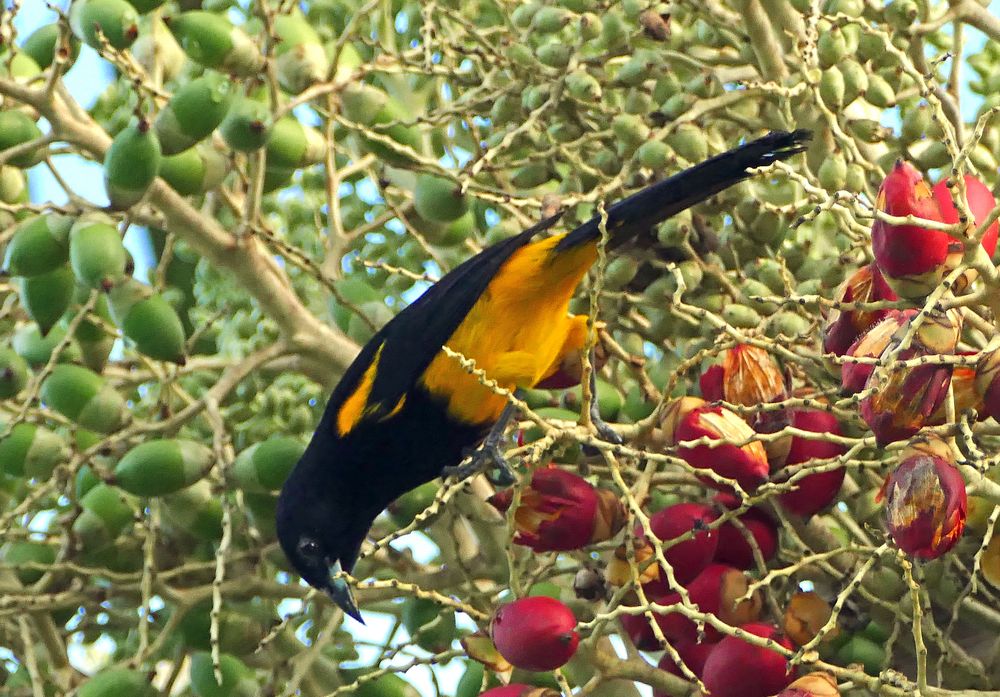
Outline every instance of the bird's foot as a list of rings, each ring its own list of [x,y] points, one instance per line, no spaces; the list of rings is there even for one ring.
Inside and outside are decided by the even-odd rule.
[[[500,487],[507,487],[512,485],[516,480],[513,472],[501,451],[497,443],[487,441],[471,453],[468,459],[459,465],[443,468],[442,472],[445,477],[454,476],[461,480],[463,480],[480,473],[485,473],[493,484]]]
[[[606,442],[618,445],[623,444],[623,439],[614,429],[614,428],[604,421],[598,416],[592,414],[591,421],[598,436],[602,440]]]

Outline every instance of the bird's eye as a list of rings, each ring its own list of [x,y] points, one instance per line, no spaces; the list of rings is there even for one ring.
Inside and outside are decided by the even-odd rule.
[[[311,538],[303,538],[299,541],[298,550],[304,557],[315,557],[320,555],[320,546],[318,542]]]

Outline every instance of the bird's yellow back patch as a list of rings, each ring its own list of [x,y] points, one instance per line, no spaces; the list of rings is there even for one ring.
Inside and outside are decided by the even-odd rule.
[[[531,244],[518,250],[505,263],[446,344],[450,348],[475,361],[478,368],[504,388],[532,387],[559,366],[566,351],[578,349],[579,340],[567,341],[572,335],[575,339],[578,321],[568,315],[568,305],[576,287],[596,258],[596,243],[591,243],[560,251],[553,251],[562,236],[554,236]],[[422,383],[432,395],[446,400],[449,415],[467,424],[486,424],[496,421],[508,401],[482,384],[456,361],[442,352],[437,355],[423,375]]]
[[[366,414],[369,396],[373,386],[384,344],[384,342],[377,350],[371,363],[365,371],[356,388],[344,402],[337,413],[336,425],[339,436],[344,437],[359,423]],[[396,408],[401,408],[403,404],[399,404]]]

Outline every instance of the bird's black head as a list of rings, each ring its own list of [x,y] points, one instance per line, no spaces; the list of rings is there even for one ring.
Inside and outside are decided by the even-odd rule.
[[[363,540],[371,520],[363,521],[356,508],[325,486],[307,461],[308,452],[286,481],[278,501],[276,523],[278,539],[287,558],[305,581],[315,588],[323,591],[350,616],[363,623],[361,615],[349,586],[344,579],[336,576],[342,571],[350,573],[356,560]]]

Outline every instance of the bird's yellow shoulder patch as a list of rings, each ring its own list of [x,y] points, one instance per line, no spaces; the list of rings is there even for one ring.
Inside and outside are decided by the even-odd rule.
[[[341,406],[337,413],[336,426],[339,436],[343,437],[353,430],[366,414],[368,399],[372,389],[384,345],[384,342],[377,350],[374,357],[362,376],[357,386]],[[396,409],[401,408],[402,404],[397,404]]]

